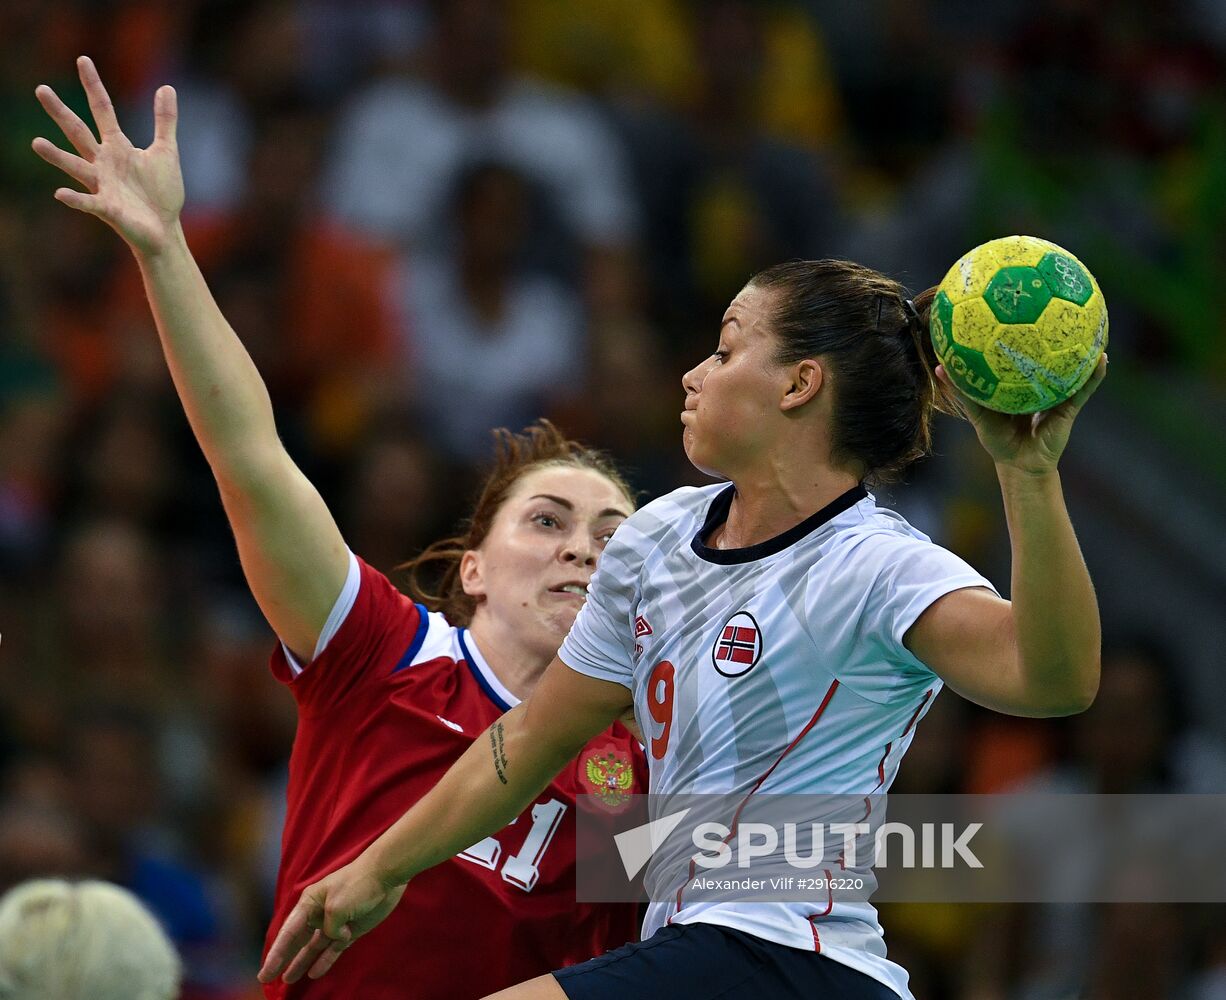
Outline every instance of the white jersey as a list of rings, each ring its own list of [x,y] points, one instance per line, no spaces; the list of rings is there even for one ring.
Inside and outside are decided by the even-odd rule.
[[[942,684],[903,644],[903,636],[923,611],[942,595],[960,588],[993,587],[984,577],[857,487],[792,529],[762,544],[734,550],[709,548],[704,541],[727,517],[735,488],[720,484],[680,489],[643,507],[620,526],[602,556],[585,604],[558,655],[575,671],[630,687],[648,748],[652,794],[870,794],[886,792],[924,714]],[[888,959],[875,909],[868,902],[831,902],[824,896],[811,902],[651,902],[646,916],[644,940],[666,923],[710,922],[725,925],[785,945],[816,950],[876,979],[908,998],[907,973]]]

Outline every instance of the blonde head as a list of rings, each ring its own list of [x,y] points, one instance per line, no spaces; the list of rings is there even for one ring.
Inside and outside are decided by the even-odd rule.
[[[129,891],[102,881],[69,882],[59,879],[37,879],[18,885],[0,898],[0,1000],[173,1000],[179,995],[180,963],[174,948],[155,918]]]

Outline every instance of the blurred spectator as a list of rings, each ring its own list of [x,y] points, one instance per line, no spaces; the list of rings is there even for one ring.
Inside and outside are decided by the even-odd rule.
[[[1178,670],[1158,643],[1139,635],[1108,645],[1103,654],[1101,686],[1095,704],[1085,713],[1067,720],[1060,729],[1067,738],[1064,760],[1030,777],[1015,789],[1031,793],[1117,794],[1219,792],[1226,788],[1226,756],[1217,742],[1189,727]],[[986,952],[994,948],[1012,955],[1022,997],[1054,996],[1081,990],[1092,1000],[1120,996],[1121,983],[1146,983],[1136,996],[1175,997],[1188,958],[1168,943],[1179,937],[1176,911],[1162,904],[1114,904],[1107,906],[1051,904],[1040,907],[1013,908],[1005,919],[1018,923],[1006,941],[1002,927],[986,928],[976,947]],[[1083,841],[1063,840],[1034,877],[1058,880],[1064,893],[1072,886],[1088,886],[1106,862],[1097,851],[1090,830]],[[1030,799],[1025,816],[1006,812],[1015,831],[1026,831],[1030,844],[1044,843],[1045,809],[1059,810],[1058,800]],[[1164,961],[1132,962],[1147,924]],[[982,979],[1003,991],[1009,962],[979,962]],[[1124,822],[1143,830],[1145,818],[1135,811],[1144,807],[1131,802]]]
[[[1102,677],[1098,697],[1090,710],[1065,722],[1061,728],[1068,740],[1064,761],[1027,781],[1027,787],[1036,790],[1118,793],[1174,792],[1179,793],[1226,792],[1226,752],[1216,738],[1192,726],[1178,664],[1157,640],[1141,635],[1106,642],[1102,657]]]
[[[37,804],[21,801],[21,789],[0,810],[0,892],[28,879],[52,873],[69,877],[82,877],[93,870],[93,861],[85,834],[80,825],[61,805]]]
[[[44,165],[29,156],[29,140],[43,130],[45,120],[37,103],[29,100],[35,82],[63,84],[71,80],[72,63],[84,34],[81,4],[68,0],[7,0],[0,7],[0,32],[5,58],[0,61],[0,190],[11,208],[21,204],[22,199],[41,189],[49,176]],[[60,90],[75,109],[83,106],[79,90],[69,85]]]
[[[99,521],[77,527],[67,538],[57,580],[60,614],[51,643],[64,680],[71,676],[77,694],[85,699],[117,690],[134,703],[154,709],[165,706],[170,684],[165,672],[165,651],[160,630],[165,592],[156,553],[149,538],[123,521]]]
[[[192,652],[191,680],[194,710],[207,721],[203,745],[205,773],[180,777],[177,782],[194,795],[196,802],[179,801],[179,812],[190,816],[192,839],[198,860],[223,877],[244,914],[251,941],[258,940],[270,917],[283,825],[286,748],[292,741],[297,718],[292,700],[267,668],[268,650],[274,639],[248,593],[202,609]]]
[[[96,401],[127,377],[130,366],[146,371],[140,355],[149,353],[152,326],[145,309],[139,309],[125,288],[135,277],[135,266],[121,247],[117,249],[107,231],[81,224],[93,221],[74,214],[55,213],[40,222],[38,239],[30,243],[30,280],[34,283],[40,309],[34,318],[41,348],[55,362],[73,400],[83,405]]]
[[[162,792],[163,775],[153,718],[122,707],[113,709],[95,708],[74,718],[68,754],[71,767],[73,807],[86,825],[97,871],[136,894],[155,913],[186,958],[189,983],[206,984],[232,972],[228,967],[233,957],[226,938],[228,930],[220,904],[220,888],[194,866],[172,827]]]
[[[315,450],[330,457],[344,454],[393,394],[396,319],[391,253],[336,223],[318,209],[314,193],[327,120],[313,104],[290,100],[271,109],[250,146],[243,189],[232,207],[225,212],[191,211],[184,222],[189,241],[222,307],[257,364],[280,412],[303,414],[304,426],[285,429],[305,435]]]
[[[93,881],[72,884],[61,880],[45,879],[30,881],[9,891],[0,901],[0,996],[9,1000],[172,1000],[179,996],[180,962],[160,925],[131,894],[114,885]]]
[[[0,402],[0,571],[6,583],[15,583],[37,567],[46,554],[52,527],[50,520],[58,486],[54,459],[59,450],[60,436],[67,417],[64,401],[58,393],[51,391],[25,392]],[[0,593],[7,588],[0,584]]]
[[[1187,966],[1191,945],[1177,909],[1169,904],[1142,905],[1119,903],[1102,908],[1098,940],[1093,951],[1095,957],[1084,996],[1089,1000],[1112,1000],[1128,996],[1143,997],[1147,1000],[1178,1000],[1184,992],[1183,971]]]
[[[272,110],[302,94],[304,89],[303,40],[297,5],[291,0],[201,0],[193,6],[181,74],[173,81],[178,91],[182,115],[178,135],[181,166],[193,211],[219,211],[235,208],[245,195],[250,151]],[[133,136],[146,144],[152,135],[152,121],[148,120],[145,134]],[[151,100],[141,100],[139,111],[147,118]],[[286,156],[293,155],[292,147],[286,147]]]
[[[695,28],[710,15],[713,5],[693,0],[657,0],[637,6],[631,18],[618,0],[589,0],[581,6],[555,3],[550,0],[513,0],[512,38],[516,63],[526,70],[602,96],[613,102],[635,106],[659,104],[676,111],[685,111],[702,85]],[[746,98],[756,106],[763,128],[775,137],[817,148],[835,140],[841,127],[841,100],[827,63],[824,27],[795,5],[786,3],[756,4],[762,27],[761,67]]]
[[[387,575],[434,539],[455,531],[455,509],[430,486],[449,477],[453,481],[462,478],[463,470],[454,470],[450,476],[444,476],[442,461],[419,418],[410,414],[393,414],[369,435],[355,456],[348,478],[347,494],[340,508],[342,531],[351,549],[362,552],[364,560]]]
[[[403,65],[415,55],[428,30],[427,0],[303,0],[298,5],[305,65],[312,95],[320,96],[351,92],[381,70]]]
[[[510,73],[505,0],[433,0],[433,34],[427,49],[423,79],[387,75],[359,94],[343,114],[334,145],[334,156],[327,189],[329,205],[345,220],[409,249],[438,251],[449,243],[448,198],[464,168],[478,160],[496,160],[514,168],[545,192],[559,224],[533,232],[533,253],[561,272],[570,271],[598,288],[625,283],[602,272],[626,268],[623,256],[634,237],[638,213],[627,187],[623,153],[595,108],[580,96]],[[568,245],[580,249],[578,257],[567,252]]]
[[[711,348],[724,305],[753,272],[770,263],[789,258],[833,256],[840,229],[835,192],[826,164],[802,144],[773,137],[765,131],[763,106],[757,100],[765,70],[765,18],[762,6],[740,0],[720,0],[705,6],[693,26],[699,80],[682,119],[660,108],[627,109],[623,121],[644,206],[653,310],[665,320],[672,342],[674,364],[687,367]]]
[[[420,404],[429,434],[453,457],[474,464],[486,456],[491,426],[523,426],[547,408],[548,399],[574,391],[584,360],[584,324],[581,303],[556,279],[526,270],[523,259],[532,218],[532,193],[525,176],[502,164],[476,163],[457,175],[450,227],[458,240],[454,252],[445,256],[417,256],[409,264],[404,291],[409,335],[405,350],[410,385]]]
[[[174,413],[161,407],[160,401],[145,395],[115,392],[96,406],[85,410],[66,446],[64,488],[58,512],[62,523],[80,523],[94,519],[128,523],[164,542],[173,534],[178,483],[182,474],[169,431]]]
[[[634,485],[652,497],[680,483],[696,484],[704,481],[675,446],[674,434],[681,402],[675,368],[658,333],[648,327],[628,325],[591,344],[592,355],[583,392],[570,396],[555,412],[559,423],[578,437],[616,454],[634,456],[631,471]],[[688,363],[692,365],[698,359],[691,356]]]

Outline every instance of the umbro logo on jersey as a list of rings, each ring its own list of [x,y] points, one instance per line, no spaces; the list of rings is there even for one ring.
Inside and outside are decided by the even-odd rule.
[[[763,645],[761,632],[756,621],[748,611],[740,611],[729,618],[721,630],[712,649],[712,661],[717,672],[726,677],[739,677],[749,672],[761,657]]]
[[[653,630],[645,617],[640,615],[636,617],[635,624],[635,630],[634,637],[636,639],[653,634]]]

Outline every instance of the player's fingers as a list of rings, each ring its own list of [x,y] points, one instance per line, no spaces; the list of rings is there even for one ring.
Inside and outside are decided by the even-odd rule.
[[[312,969],[315,963],[331,944],[331,940],[319,930],[315,930],[309,940],[297,953],[286,969],[283,978],[286,983],[293,984],[299,980]]]
[[[289,962],[311,940],[312,932],[308,925],[308,912],[301,901],[291,912],[280,929],[268,953],[257,977],[261,982],[268,983],[274,981]]]
[[[348,925],[349,919],[353,916],[351,908],[345,907],[329,908],[325,907],[322,920],[320,926],[326,936],[334,940],[349,940],[352,936]]]
[[[34,152],[51,165],[58,168],[83,185],[92,190],[96,189],[97,184],[96,169],[92,164],[83,158],[63,150],[43,137],[36,137],[31,144]]]
[[[112,101],[92,60],[86,56],[80,56],[77,61],[78,72],[100,135],[104,140],[111,137],[122,138],[123,134],[118,122]]]
[[[1108,355],[1104,352],[1099,359],[1093,372],[1083,387],[1074,395],[1073,399],[1079,406],[1084,404],[1103,382],[1106,376],[1109,362]]]
[[[330,940],[327,947],[310,968],[307,976],[312,979],[319,979],[329,971],[352,941],[348,939],[344,940],[334,940]]]
[[[55,191],[54,198],[69,207],[94,215],[100,215],[100,202],[96,195],[81,192],[68,188],[60,188]]]
[[[1076,415],[1105,379],[1108,365],[1108,358],[1105,352],[1099,359],[1090,377],[1082,388],[1058,408],[1070,415]]]
[[[35,88],[35,95],[39,102],[80,155],[91,162],[98,153],[98,143],[91,129],[75,112],[71,110],[49,86],[41,85]]]
[[[154,112],[155,128],[154,143],[167,145],[174,147],[176,143],[177,119],[178,115],[177,106],[177,94],[173,87],[165,84],[156,91],[154,101]]]

